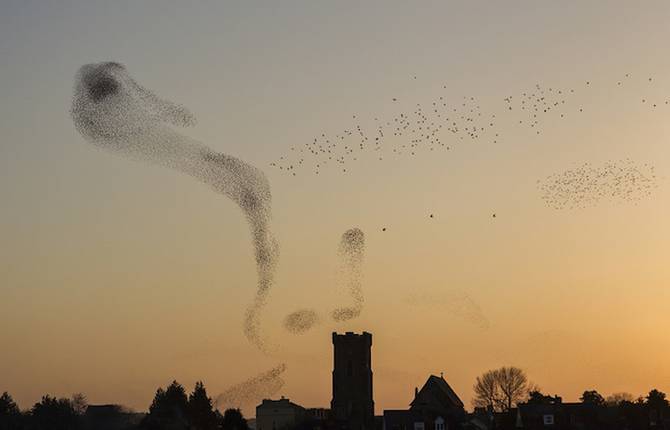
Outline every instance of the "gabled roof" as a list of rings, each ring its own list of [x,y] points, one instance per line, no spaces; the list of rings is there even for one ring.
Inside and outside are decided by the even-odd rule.
[[[453,406],[461,408],[465,405],[443,377],[439,377],[434,375],[430,375],[429,378],[410,404],[411,407],[419,407],[423,402],[419,399],[424,399],[429,396],[440,403],[442,407],[449,406]]]

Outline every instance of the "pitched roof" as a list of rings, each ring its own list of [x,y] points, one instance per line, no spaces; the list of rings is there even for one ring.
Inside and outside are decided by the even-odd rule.
[[[431,374],[426,382],[410,405],[411,407],[419,407],[418,399],[431,392],[441,403],[448,403],[457,407],[463,407],[464,405],[462,401],[446,381],[443,377],[439,377]]]

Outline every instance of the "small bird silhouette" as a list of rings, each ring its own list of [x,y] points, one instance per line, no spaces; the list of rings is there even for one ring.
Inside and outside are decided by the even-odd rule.
[[[394,106],[405,107],[404,111],[385,118],[378,114],[373,115],[374,124],[366,124],[359,115],[351,115],[352,123],[331,135],[323,131],[298,147],[290,147],[290,152],[269,165],[293,177],[306,170],[319,175],[321,170],[334,166],[342,175],[354,170],[352,164],[362,161],[365,153],[375,154],[371,158],[382,162],[393,157],[406,157],[417,158],[423,152],[451,151],[460,143],[484,140],[498,144],[502,135],[495,111],[486,111],[476,97],[463,95],[450,103],[446,93],[438,90],[432,98],[420,103],[405,104],[399,97],[388,94],[384,99],[391,99]],[[591,108],[580,106],[578,97],[581,89],[588,89],[595,81],[583,80],[584,88],[559,88],[538,83],[516,94],[509,94],[502,99],[502,104],[490,107],[510,113],[512,123],[532,129],[532,134],[539,137],[545,134],[544,121],[553,118],[569,119],[571,111],[582,113],[591,112]],[[670,105],[670,100],[661,101],[638,97],[646,106],[658,109],[662,106]],[[611,81],[614,88],[622,88],[624,79]],[[647,76],[648,85],[653,85],[657,79]],[[418,79],[418,75],[408,75],[409,79]],[[581,185],[593,188],[586,180]],[[630,75],[625,73],[626,82],[630,82]],[[447,85],[441,85],[442,89],[446,91]],[[629,176],[635,176],[636,172],[630,172]],[[435,218],[435,214],[429,214],[430,218]]]

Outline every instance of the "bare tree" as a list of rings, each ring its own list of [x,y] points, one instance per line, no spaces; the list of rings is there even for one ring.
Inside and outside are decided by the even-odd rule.
[[[527,377],[524,371],[515,367],[503,367],[497,370],[499,388],[502,393],[505,410],[509,410],[517,403],[525,399],[528,394],[528,387],[529,385]]]
[[[475,392],[475,396],[473,400],[473,406],[495,410],[499,410],[502,399],[497,380],[496,370],[491,370],[486,372],[482,375],[477,377],[476,382],[473,388]]]
[[[491,408],[498,411],[510,410],[513,406],[527,398],[529,391],[533,386],[528,380],[527,376],[523,370],[515,367],[502,367],[502,368],[485,372],[482,376],[478,377],[473,388],[475,392],[475,397],[473,401],[474,406],[481,407]]]

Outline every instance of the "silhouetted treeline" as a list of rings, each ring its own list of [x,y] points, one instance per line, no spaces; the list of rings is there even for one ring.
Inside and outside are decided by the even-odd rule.
[[[479,407],[472,416],[479,416],[481,422],[487,422],[490,430],[546,429],[565,430],[629,430],[670,429],[670,405],[664,393],[653,388],[647,396],[635,399],[628,393],[619,393],[605,398],[594,390],[585,391],[578,402],[564,402],[560,396],[547,395],[536,390],[529,393],[527,400],[508,410],[502,412],[486,411]]]
[[[197,382],[194,389],[188,396],[182,385],[175,381],[167,387],[158,389],[147,413],[137,413],[118,405],[87,405],[85,397],[79,393],[70,399],[45,396],[30,409],[22,412],[9,393],[5,392],[0,397],[0,430],[249,430],[245,419],[239,409],[228,409],[222,414],[213,408],[213,404],[202,382]]]
[[[223,414],[216,410],[202,382],[198,382],[191,393],[187,394],[183,386],[175,381],[168,386],[157,390],[147,413],[137,413],[118,405],[87,405],[84,395],[78,394],[69,399],[45,396],[30,409],[22,411],[7,391],[0,396],[0,430],[249,430],[246,420],[238,409],[229,409]],[[526,400],[507,410],[498,412],[490,406],[476,409],[474,413],[464,416],[457,429],[514,430],[524,429],[531,430],[646,430],[657,429],[670,430],[670,405],[664,392],[653,389],[644,397],[635,398],[628,393],[617,393],[605,398],[594,390],[585,391],[578,402],[564,402],[560,396],[543,394],[537,389],[529,392]],[[304,430],[312,430],[317,427],[304,424]]]
[[[175,381],[165,389],[159,388],[156,393],[148,413],[141,422],[139,428],[145,430],[248,430],[247,423],[241,412],[237,409],[228,409],[222,416],[218,410],[214,410],[213,405],[202,382],[197,382],[191,395],[187,396],[183,386]]]
[[[18,406],[10,395],[6,392],[0,396],[0,430],[40,430],[44,429],[55,430],[78,430],[83,428],[81,425],[82,418],[81,403],[79,403],[84,396],[79,395],[73,396],[73,399],[61,398],[60,399],[46,395],[28,411],[20,411]]]

